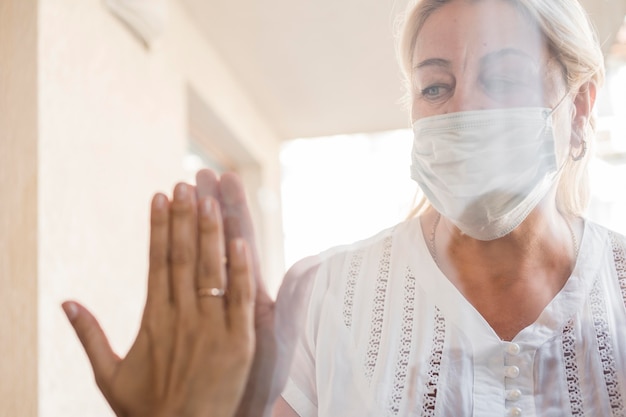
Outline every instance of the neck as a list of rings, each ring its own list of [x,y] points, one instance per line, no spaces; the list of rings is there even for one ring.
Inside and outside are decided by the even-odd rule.
[[[492,241],[478,241],[464,234],[447,219],[442,217],[437,225],[438,213],[433,210],[421,218],[425,238],[431,241],[435,259],[444,275],[475,308],[503,340],[511,340],[523,329],[535,321],[544,309],[562,288],[571,274],[575,261],[579,237],[574,237],[566,219],[555,208],[537,207],[524,222],[508,235]],[[574,232],[581,236],[581,221],[574,223]],[[436,224],[435,233],[431,234]]]
[[[447,219],[442,217],[436,226],[434,235],[429,236],[436,259],[441,269],[455,285],[461,287],[484,286],[508,288],[513,284],[519,284],[521,280],[531,279],[537,275],[537,271],[547,272],[551,276],[568,277],[574,265],[579,239],[576,238],[567,219],[553,207],[539,206],[512,232],[501,238],[490,241],[482,241],[474,239],[463,233]],[[431,213],[433,227],[437,221],[438,213]],[[560,287],[565,282],[559,282]]]

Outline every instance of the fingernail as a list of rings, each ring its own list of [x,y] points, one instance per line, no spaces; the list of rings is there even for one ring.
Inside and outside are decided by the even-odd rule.
[[[164,207],[166,198],[165,197],[163,194],[157,194],[154,200],[155,208],[159,208],[159,209]]]
[[[181,183],[176,186],[174,193],[174,197],[179,200],[185,199],[188,193],[187,186],[186,184]]]
[[[76,317],[78,313],[78,308],[76,304],[72,302],[66,302],[62,304],[62,307],[66,315],[70,321],[73,321]]]

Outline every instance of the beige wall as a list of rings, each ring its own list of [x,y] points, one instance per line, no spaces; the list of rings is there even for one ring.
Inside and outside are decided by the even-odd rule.
[[[184,153],[185,129],[183,79],[171,68],[163,54],[149,52],[115,19],[106,11],[102,1],[40,0],[40,59],[39,78],[40,115],[39,232],[40,269],[39,354],[40,417],[110,415],[108,408],[96,389],[85,357],[59,307],[61,300],[71,297],[84,302],[99,318],[115,349],[122,354],[127,350],[137,326],[144,295],[147,216],[151,192],[158,190],[167,191],[171,184],[182,177],[180,162]]]
[[[37,5],[35,0],[1,0],[0,6],[0,232],[0,416],[33,417],[37,415],[37,310],[37,93],[36,89],[37,69]]]
[[[0,297],[3,307],[1,318],[0,416],[108,416],[113,415],[95,386],[88,362],[59,305],[63,300],[75,297],[95,312],[117,352],[126,353],[137,331],[145,294],[149,202],[153,191],[169,191],[175,182],[185,177],[182,165],[189,134],[190,90],[198,97],[207,116],[219,121],[229,135],[214,138],[236,162],[249,185],[256,218],[263,219],[259,242],[265,253],[266,275],[277,281],[282,274],[278,165],[278,141],[213,49],[206,43],[176,1],[169,2],[169,22],[164,36],[149,49],[97,0],[1,0],[0,7],[0,156],[1,178]],[[205,133],[212,138],[210,125]]]

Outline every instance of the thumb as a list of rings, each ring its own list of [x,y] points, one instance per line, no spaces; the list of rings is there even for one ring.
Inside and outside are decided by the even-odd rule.
[[[75,331],[90,361],[97,384],[103,391],[107,390],[114,374],[116,365],[119,361],[119,357],[113,352],[106,336],[95,317],[84,307],[78,303],[73,301],[67,301],[62,304],[62,308]]]

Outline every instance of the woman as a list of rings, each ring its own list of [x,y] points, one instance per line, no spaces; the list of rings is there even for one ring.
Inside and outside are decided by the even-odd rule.
[[[297,348],[288,383],[279,403],[279,416],[506,416],[626,416],[626,296],[626,239],[580,217],[587,203],[586,169],[593,132],[592,106],[603,75],[602,55],[581,6],[574,0],[422,0],[408,13],[400,50],[411,93],[411,115],[415,134],[412,173],[431,205],[424,213],[365,241],[325,254],[312,274],[314,282],[303,336]]]
[[[286,386],[274,408],[274,416],[522,416],[626,416],[626,306],[626,239],[580,217],[587,203],[586,169],[593,132],[592,106],[603,75],[602,54],[577,0],[420,0],[408,13],[400,49],[411,93],[411,113],[415,136],[412,173],[430,203],[419,215],[360,243],[331,250],[297,265],[288,273],[275,307],[258,284],[255,308],[255,354],[237,415],[269,415],[291,357],[296,328],[301,328]],[[253,242],[244,199],[221,192],[232,180],[204,172],[198,176],[198,195],[217,195],[224,215],[226,241],[237,236]],[[286,298],[305,310],[303,320],[284,307]],[[233,393],[245,378],[245,369],[229,379]],[[209,400],[233,405],[239,394]],[[253,259],[253,275],[259,276]]]

